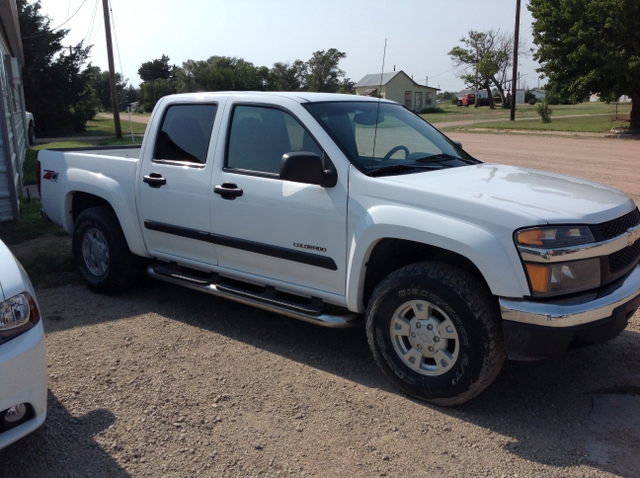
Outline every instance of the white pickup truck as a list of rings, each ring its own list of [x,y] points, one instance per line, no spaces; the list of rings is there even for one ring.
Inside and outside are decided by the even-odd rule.
[[[43,214],[73,235],[74,258],[88,287],[99,293],[114,293],[132,285],[143,265],[152,277],[326,326],[341,327],[364,323],[374,359],[393,382],[408,394],[439,405],[458,405],[476,396],[496,378],[506,357],[522,360],[540,359],[591,343],[605,342],[619,334],[640,304],[640,214],[633,200],[617,189],[580,179],[498,164],[482,163],[419,117],[394,102],[357,96],[303,93],[204,93],[163,97],[154,110],[141,147],[41,151],[38,158]]]

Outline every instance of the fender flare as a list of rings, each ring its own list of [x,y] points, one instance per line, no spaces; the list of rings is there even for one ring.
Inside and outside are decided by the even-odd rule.
[[[368,261],[377,243],[383,239],[395,239],[420,243],[456,253],[470,260],[482,274],[492,293],[497,296],[518,297],[528,294],[528,283],[515,247],[509,249],[504,245],[512,243],[511,231],[503,230],[499,236],[473,224],[427,211],[415,209],[410,211],[391,205],[383,205],[371,209],[364,214],[352,230],[348,254],[347,301],[349,309],[364,313],[363,293]],[[416,228],[422,224],[425,228]]]

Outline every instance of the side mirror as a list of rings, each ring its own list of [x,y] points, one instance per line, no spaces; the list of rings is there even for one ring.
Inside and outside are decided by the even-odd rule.
[[[321,157],[314,153],[308,152],[291,152],[283,155],[281,159],[280,172],[280,178],[289,181],[310,184],[314,184],[329,188],[335,186],[337,182],[337,175],[334,171],[326,170],[324,168],[323,162]]]
[[[461,149],[463,149],[462,144],[461,142],[457,141],[453,141],[454,144]]]

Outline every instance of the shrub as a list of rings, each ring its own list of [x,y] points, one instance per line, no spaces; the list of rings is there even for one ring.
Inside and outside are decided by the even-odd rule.
[[[537,111],[541,118],[543,123],[551,123],[551,115],[553,111],[551,107],[545,99],[541,99],[537,104]]]

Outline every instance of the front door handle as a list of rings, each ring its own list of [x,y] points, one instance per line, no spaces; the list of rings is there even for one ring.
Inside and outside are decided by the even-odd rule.
[[[166,184],[166,179],[159,173],[151,173],[143,177],[143,182],[149,184],[150,187],[157,189]]]
[[[243,190],[233,183],[228,183],[226,182],[221,185],[214,186],[214,193],[221,195],[222,199],[232,200],[243,195]]]

